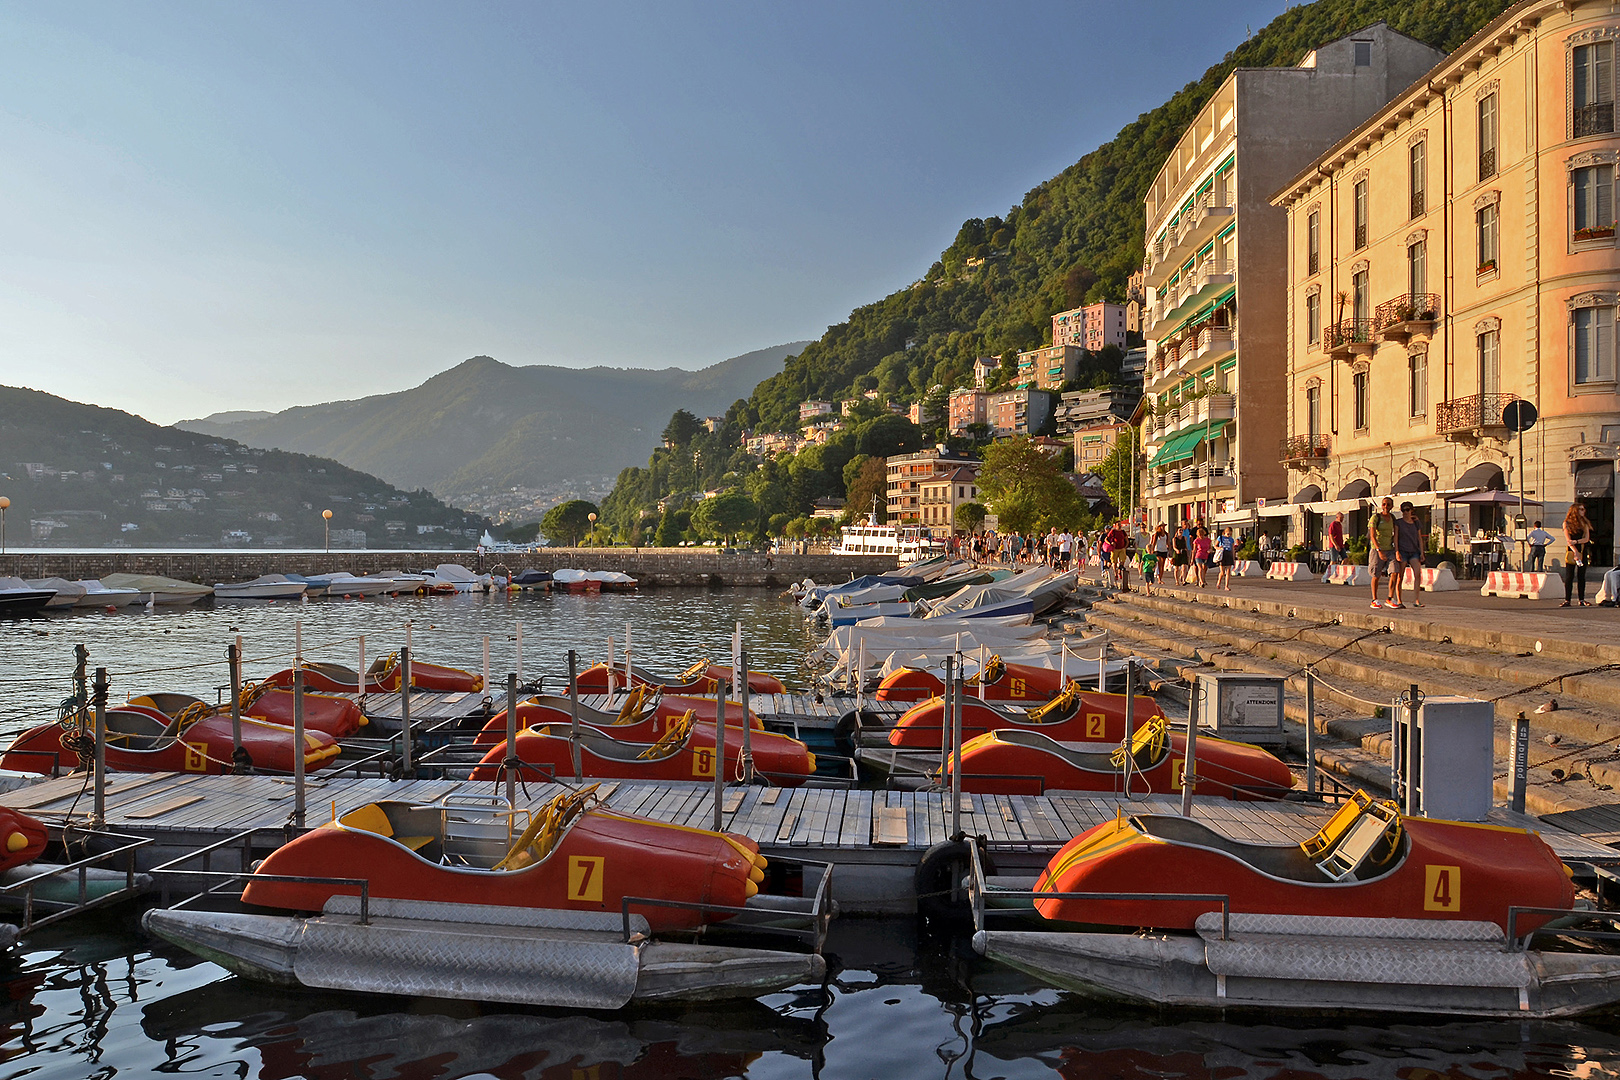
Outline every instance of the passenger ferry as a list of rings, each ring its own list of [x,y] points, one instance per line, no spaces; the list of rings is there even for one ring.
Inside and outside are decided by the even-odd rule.
[[[840,543],[832,548],[830,553],[836,555],[897,555],[899,564],[903,565],[929,558],[944,548],[943,542],[935,540],[928,526],[910,525],[898,528],[893,525],[878,524],[875,509],[866,523],[842,527]]]

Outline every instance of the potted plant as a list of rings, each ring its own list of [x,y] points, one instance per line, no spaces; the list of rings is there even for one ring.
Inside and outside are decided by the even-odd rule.
[[[1593,226],[1577,229],[1573,235],[1576,242],[1609,238],[1615,236],[1615,223],[1605,226]]]
[[[1497,270],[1497,263],[1495,259],[1491,259],[1479,264],[1476,271],[1477,274],[1483,274]]]

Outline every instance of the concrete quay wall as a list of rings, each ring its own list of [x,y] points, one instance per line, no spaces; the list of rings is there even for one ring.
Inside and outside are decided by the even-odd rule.
[[[713,549],[550,548],[531,553],[491,553],[481,557],[466,551],[403,551],[265,552],[230,550],[187,552],[79,552],[19,553],[0,556],[0,575],[30,578],[57,576],[72,580],[97,578],[116,573],[149,573],[207,584],[248,580],[267,573],[318,574],[344,570],[359,574],[388,570],[418,570],[453,561],[483,573],[502,567],[515,573],[527,569],[553,571],[565,568],[624,572],[646,587],[673,586],[716,587],[783,587],[807,577],[823,583],[849,580],[853,576],[891,572],[898,564],[893,556],[776,555],[769,558],[762,554],[726,554]]]

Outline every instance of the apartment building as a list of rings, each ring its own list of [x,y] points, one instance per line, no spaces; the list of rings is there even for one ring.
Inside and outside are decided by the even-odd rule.
[[[1141,494],[1151,523],[1209,517],[1217,505],[1241,506],[1284,498],[1288,476],[1275,451],[1285,433],[1287,219],[1270,197],[1316,157],[1443,59],[1442,53],[1379,24],[1314,49],[1294,68],[1237,69],[1224,81],[1169,155],[1146,195],[1145,334],[1149,348],[1145,380],[1149,404],[1141,435],[1148,461]]]
[[[1062,394],[1055,415],[1055,429],[1059,435],[1071,435],[1079,429],[1101,425],[1123,423],[1130,418],[1141,396],[1140,389],[1128,386],[1112,386],[1088,391],[1073,391]]]
[[[987,423],[987,395],[978,389],[959,389],[953,391],[949,397],[948,429],[950,434],[955,435],[965,432],[970,425]]]
[[[977,464],[957,468],[947,473],[939,473],[920,483],[920,522],[945,536],[958,531],[956,524],[956,511],[962,504],[979,500],[976,482],[978,471]]]
[[[1125,423],[1097,425],[1073,431],[1074,455],[1074,471],[1083,473],[1096,471],[1109,456],[1120,438],[1129,438],[1131,427]]]
[[[1015,435],[1027,435],[1043,431],[1054,412],[1053,400],[1057,395],[1042,390],[1018,389],[988,394],[986,401],[986,421],[997,438]]]
[[[983,390],[986,385],[995,378],[1000,362],[997,357],[980,357],[975,359],[973,366],[974,385],[978,389]]]
[[[1058,313],[1052,317],[1052,346],[1072,345],[1096,353],[1109,344],[1124,348],[1126,344],[1127,317],[1125,305],[1100,302]]]
[[[1598,563],[1611,561],[1615,526],[1614,464],[1620,440],[1615,324],[1620,282],[1613,190],[1620,145],[1614,126],[1614,51],[1620,36],[1620,15],[1610,4],[1532,0],[1512,6],[1433,71],[1345,136],[1275,195],[1289,224],[1287,431],[1278,456],[1288,465],[1298,538],[1312,539],[1327,514],[1342,509],[1363,529],[1366,501],[1386,495],[1418,504],[1438,539],[1455,547],[1476,530],[1497,528],[1499,508],[1468,499],[1475,490],[1520,490],[1540,504],[1526,514],[1556,522],[1576,496],[1584,498],[1596,531]],[[1504,406],[1518,398],[1533,403],[1540,418],[1524,438],[1521,474],[1518,438],[1504,427]]]
[[[821,401],[805,401],[799,405],[799,418],[801,422],[820,416],[830,415],[833,411],[833,406],[831,402]]]
[[[1066,382],[1077,377],[1084,349],[1078,345],[1065,344],[1019,352],[1017,358],[1017,373],[1013,384],[1018,388],[1027,389],[1057,390]]]
[[[922,521],[922,484],[938,476],[953,474],[957,469],[967,466],[977,467],[978,462],[973,456],[950,450],[940,445],[925,451],[887,458],[887,520],[892,523],[918,523]]]

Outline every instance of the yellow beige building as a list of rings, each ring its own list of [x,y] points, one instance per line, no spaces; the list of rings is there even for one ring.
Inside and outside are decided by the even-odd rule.
[[[1523,491],[1544,506],[1526,510],[1554,528],[1575,496],[1585,497],[1598,541],[1594,562],[1609,563],[1614,534],[1614,462],[1620,439],[1615,323],[1620,264],[1615,235],[1615,47],[1620,38],[1620,9],[1609,3],[1519,2],[1318,158],[1273,198],[1288,215],[1287,431],[1278,455],[1289,468],[1293,540],[1316,540],[1325,515],[1344,509],[1351,530],[1365,528],[1365,501],[1388,494],[1426,507],[1425,518],[1451,547],[1499,524],[1505,507],[1455,498],[1471,491]],[[1524,438],[1521,475],[1518,439],[1504,427],[1504,406],[1517,398],[1533,403],[1541,417]]]

